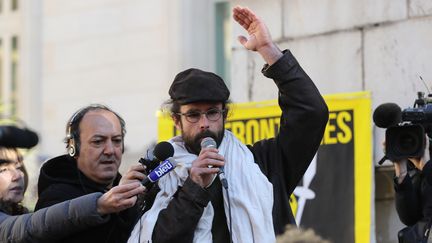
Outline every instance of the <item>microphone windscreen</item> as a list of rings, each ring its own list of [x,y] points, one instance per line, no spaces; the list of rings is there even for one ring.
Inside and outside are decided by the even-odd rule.
[[[0,126],[0,146],[16,148],[31,148],[37,145],[39,141],[38,134],[26,128],[22,129],[15,126],[7,125],[2,125],[4,126]]]
[[[153,153],[156,158],[160,161],[163,161],[170,157],[172,157],[174,154],[174,148],[171,143],[164,141],[159,143],[155,146]]]
[[[375,110],[373,114],[373,120],[376,126],[380,127],[381,128],[386,128],[397,125],[401,122],[401,113],[402,115],[401,109],[397,104],[393,103],[386,103],[379,105]]]
[[[201,148],[216,148],[217,146],[217,145],[214,139],[210,137],[207,137],[203,138],[200,145],[201,145]]]

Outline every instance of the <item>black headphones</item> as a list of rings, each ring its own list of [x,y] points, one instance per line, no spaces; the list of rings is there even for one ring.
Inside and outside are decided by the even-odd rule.
[[[98,104],[92,104],[82,108],[75,112],[69,120],[66,127],[66,136],[65,141],[68,154],[72,157],[78,156],[80,149],[80,136],[79,125],[82,119],[87,112],[94,110],[105,110],[113,113],[119,120],[121,126],[122,138],[122,154],[124,151],[124,137],[126,132],[125,127],[125,122],[123,118],[115,112],[108,107],[104,105]]]

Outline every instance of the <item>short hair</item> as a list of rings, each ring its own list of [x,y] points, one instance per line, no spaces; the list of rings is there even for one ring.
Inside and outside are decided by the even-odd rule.
[[[126,133],[125,122],[123,118],[117,113],[108,107],[104,105],[100,104],[91,104],[80,109],[73,114],[69,120],[66,126],[66,138],[63,140],[66,144],[66,148],[68,149],[71,156],[78,156],[80,147],[80,131],[79,126],[83,118],[88,112],[98,110],[103,110],[108,111],[114,114],[118,118],[121,128],[121,134],[123,139]],[[122,138],[122,150],[124,153],[124,142]],[[73,150],[73,153],[70,151]]]
[[[294,225],[287,225],[286,228],[285,232],[281,235],[278,236],[276,242],[279,243],[330,243],[330,241],[324,239],[315,233],[313,229],[306,229],[298,228]]]

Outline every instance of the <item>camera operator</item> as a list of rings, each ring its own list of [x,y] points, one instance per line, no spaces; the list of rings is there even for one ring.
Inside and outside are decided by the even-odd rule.
[[[393,161],[395,172],[394,185],[396,196],[396,209],[401,222],[408,226],[400,231],[398,235],[399,239],[399,242],[423,242],[417,238],[428,237],[424,235],[430,227],[432,216],[432,163],[430,162],[430,156],[429,139],[427,135],[426,140],[426,148],[423,157],[419,158],[410,158],[399,161]]]
[[[393,162],[395,171],[394,185],[396,196],[396,209],[401,222],[408,226],[398,232],[399,242],[432,242],[432,239],[428,239],[432,221],[432,162],[429,162],[431,157],[431,149],[429,145],[432,137],[432,95],[428,94],[426,97],[424,92],[417,92],[417,97],[412,108],[406,108],[402,110],[396,103],[385,103],[378,106],[375,110],[373,115],[373,119],[376,126],[382,128],[386,128],[385,155],[377,164],[381,164],[388,159]]]

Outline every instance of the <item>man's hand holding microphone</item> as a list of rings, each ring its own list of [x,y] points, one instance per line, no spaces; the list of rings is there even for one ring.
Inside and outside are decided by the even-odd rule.
[[[190,170],[190,176],[192,180],[203,188],[209,187],[213,181],[223,170],[225,163],[224,156],[220,155],[215,142],[213,138],[207,137],[202,140],[201,145],[201,150],[199,155],[196,160],[193,161],[192,166]]]

